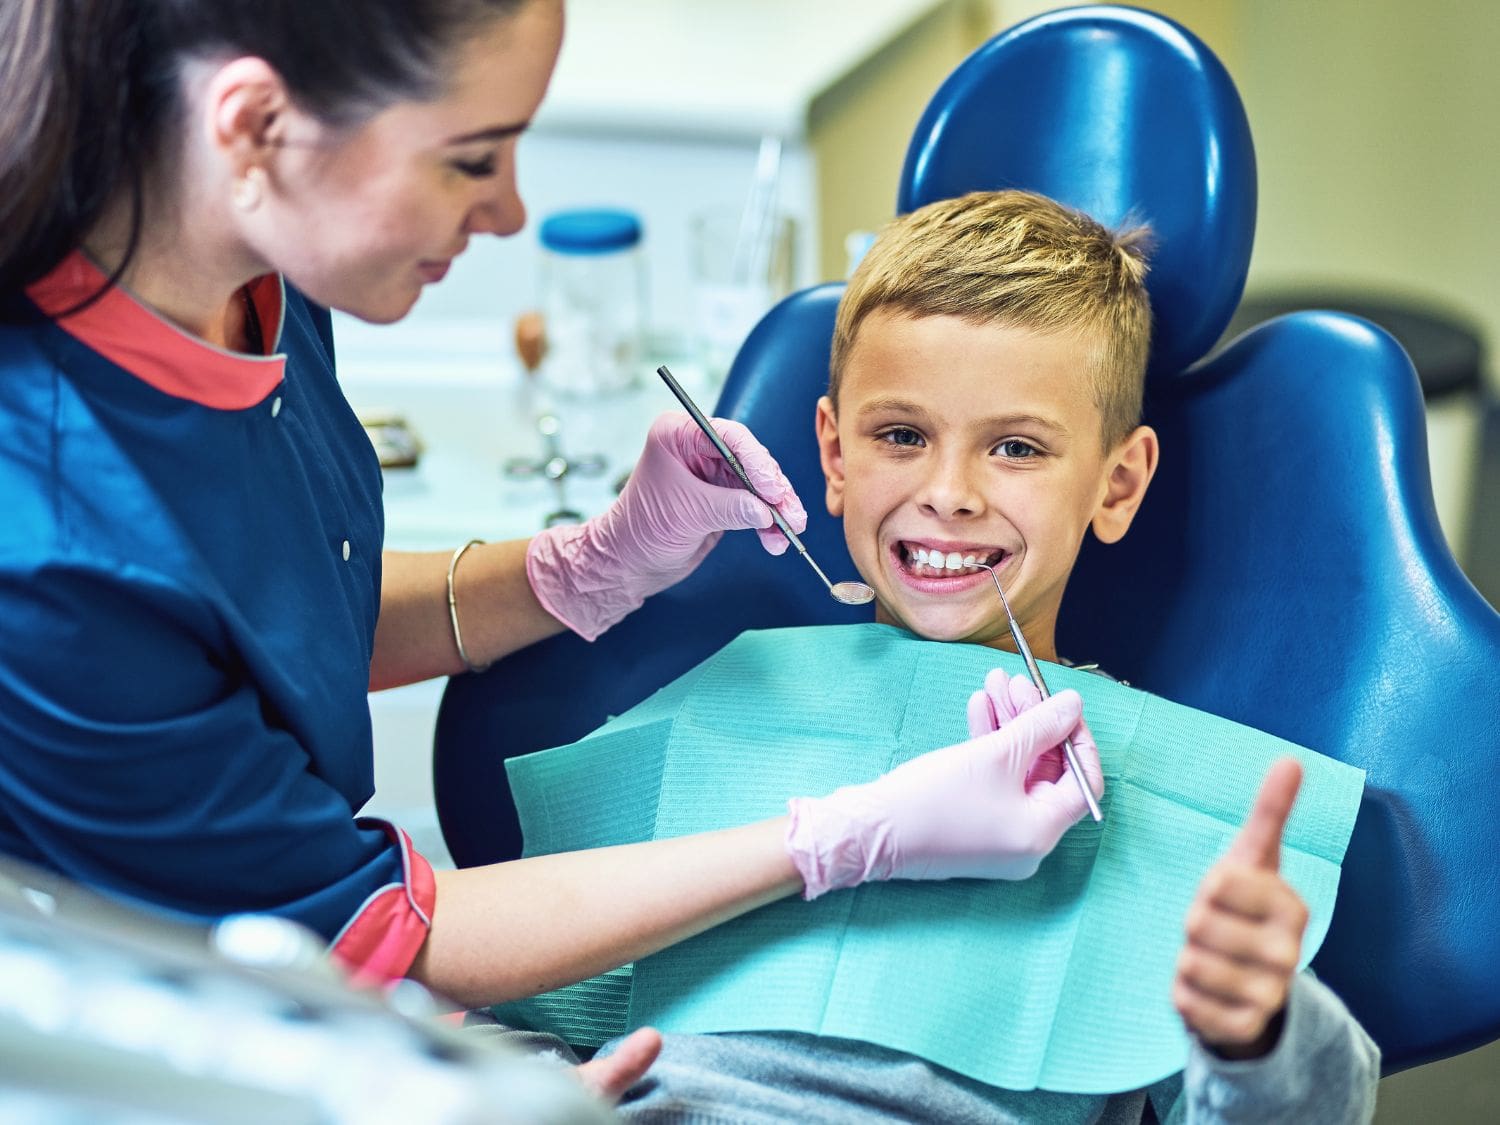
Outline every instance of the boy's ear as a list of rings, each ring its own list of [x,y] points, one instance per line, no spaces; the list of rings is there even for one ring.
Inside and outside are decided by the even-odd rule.
[[[1141,503],[1157,466],[1158,454],[1157,434],[1150,427],[1139,426],[1110,454],[1104,496],[1091,521],[1092,528],[1098,539],[1107,544],[1117,542],[1126,534]]]
[[[830,398],[825,395],[818,400],[816,415],[816,433],[819,446],[821,466],[825,476],[826,486],[826,505],[830,515],[841,518],[843,511],[844,469],[841,446],[839,440],[835,408]]]

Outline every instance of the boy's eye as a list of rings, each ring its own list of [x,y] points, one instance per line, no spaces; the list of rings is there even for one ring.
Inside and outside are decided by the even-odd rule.
[[[1034,446],[1020,439],[1007,439],[999,444],[996,448],[996,452],[1001,456],[1011,459],[1026,459],[1036,456],[1038,451]]]
[[[915,430],[905,427],[895,427],[878,435],[881,441],[900,447],[912,448],[921,446],[923,442],[921,435]]]
[[[487,178],[494,175],[496,171],[496,158],[491,155],[480,159],[471,161],[454,159],[450,162],[452,167],[463,175],[477,179]]]

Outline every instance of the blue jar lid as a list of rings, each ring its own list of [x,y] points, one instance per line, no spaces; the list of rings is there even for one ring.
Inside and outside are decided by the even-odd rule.
[[[633,212],[615,209],[577,209],[552,213],[540,225],[540,240],[546,248],[563,254],[584,255],[600,254],[635,246],[641,238],[641,222]]]

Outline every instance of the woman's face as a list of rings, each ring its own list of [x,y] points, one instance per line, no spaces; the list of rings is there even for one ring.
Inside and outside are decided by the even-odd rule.
[[[335,130],[293,110],[285,126],[285,140],[268,172],[266,200],[245,223],[245,237],[257,254],[313,300],[376,323],[398,321],[413,307],[424,286],[440,280],[474,234],[512,235],[524,225],[525,211],[515,180],[515,144],[544,96],[560,47],[563,24],[562,0],[530,0],[513,14],[498,18],[458,48],[444,94],[435,101],[395,103],[354,127]]]

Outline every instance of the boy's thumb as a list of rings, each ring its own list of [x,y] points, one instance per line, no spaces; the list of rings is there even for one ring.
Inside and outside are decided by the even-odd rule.
[[[1227,857],[1239,862],[1271,871],[1278,871],[1283,832],[1296,798],[1302,779],[1302,767],[1295,758],[1282,758],[1275,762],[1267,774],[1244,826],[1231,844]]]

